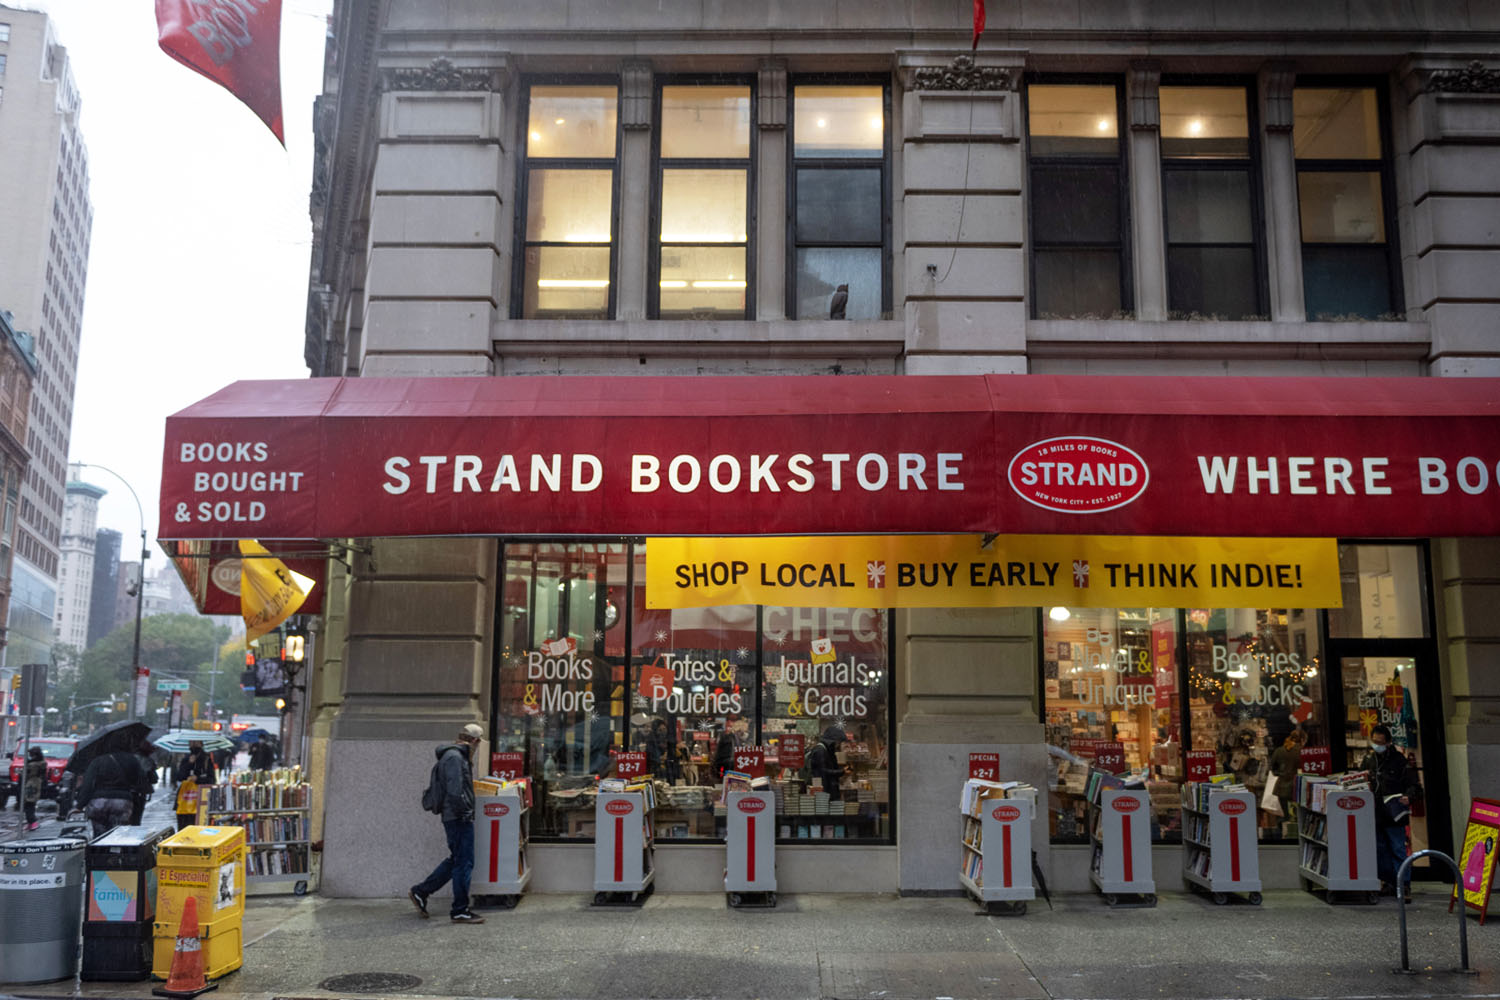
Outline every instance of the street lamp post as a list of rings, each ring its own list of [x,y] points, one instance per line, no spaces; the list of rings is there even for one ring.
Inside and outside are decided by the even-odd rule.
[[[136,607],[131,675],[129,681],[127,718],[133,721],[137,715],[137,696],[140,668],[140,651],[143,608],[145,563],[149,555],[143,508],[134,489],[123,476],[111,469],[94,463],[77,462],[73,464],[106,472],[125,486],[135,502],[140,520],[141,556],[136,584]]]

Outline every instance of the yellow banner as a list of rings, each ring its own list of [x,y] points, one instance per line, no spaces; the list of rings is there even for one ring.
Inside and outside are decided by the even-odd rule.
[[[1268,607],[1336,608],[1342,605],[1336,539],[1311,539],[1029,535],[997,536],[986,546],[982,535],[649,538],[647,542],[647,607],[660,609],[749,604],[813,607],[1025,607],[1029,606],[1249,608]]]

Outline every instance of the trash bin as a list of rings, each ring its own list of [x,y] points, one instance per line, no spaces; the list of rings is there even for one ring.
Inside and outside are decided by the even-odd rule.
[[[16,841],[0,844],[0,981],[11,983],[39,983],[73,977],[78,961],[78,930],[81,914],[85,840],[76,836]]]
[[[195,897],[200,941],[206,977],[214,979],[240,967],[243,960],[242,933],[245,887],[245,830],[237,826],[189,826],[160,843],[156,851],[158,890],[154,935],[152,976],[167,979],[187,897]]]
[[[119,826],[88,845],[86,852],[89,888],[83,933],[82,979],[94,981],[142,981],[150,976],[153,953],[152,937],[157,897],[156,847],[173,832],[171,827]]]

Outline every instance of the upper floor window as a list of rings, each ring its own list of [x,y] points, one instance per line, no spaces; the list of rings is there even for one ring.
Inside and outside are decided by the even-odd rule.
[[[1027,87],[1028,118],[1032,308],[1036,318],[1091,316],[1108,318],[1132,307],[1127,280],[1125,166],[1120,127],[1122,94],[1118,83],[1033,83]]]
[[[5,53],[0,53],[0,76],[4,75],[6,67],[7,57]]]
[[[790,194],[788,198],[790,253],[789,314],[798,319],[878,319],[890,308],[888,286],[889,205],[886,145],[886,91],[883,84],[792,83]]]
[[[10,38],[10,33],[11,27],[9,23],[0,22],[0,42],[9,42]]]
[[[746,83],[665,83],[658,89],[657,177],[654,228],[656,251],[652,263],[653,315],[662,319],[704,319],[749,318],[753,287],[750,271],[751,170],[753,138],[750,122],[753,89]]]
[[[1159,90],[1160,136],[1165,212],[1169,314],[1176,318],[1246,319],[1266,315],[1258,204],[1259,179],[1252,152],[1249,89],[1245,86],[1161,86]]]
[[[1305,309],[1310,320],[1353,317],[1372,319],[1397,311],[1395,266],[1387,202],[1389,178],[1381,125],[1381,101],[1374,87],[1298,86],[1293,91],[1294,128],[1293,141],[1297,172]]]
[[[612,316],[617,176],[618,88],[612,84],[595,85],[533,85],[529,92],[522,202],[525,206],[524,246],[519,263],[521,291],[520,318],[604,319]]]

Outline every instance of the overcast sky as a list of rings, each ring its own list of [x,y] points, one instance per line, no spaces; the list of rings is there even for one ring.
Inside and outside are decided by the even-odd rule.
[[[89,158],[90,192],[94,213],[69,459],[105,465],[125,478],[141,498],[152,555],[148,573],[165,565],[155,541],[165,417],[238,378],[306,378],[302,349],[310,245],[311,105],[320,88],[329,0],[283,0],[281,63],[286,150],[263,124],[225,90],[173,60],[158,48],[153,0],[7,0],[8,5],[48,11],[68,55],[82,100],[81,127]],[[141,524],[129,493],[107,474],[86,470],[85,479],[110,491],[100,504],[99,525],[123,533],[123,558],[134,558]]]

